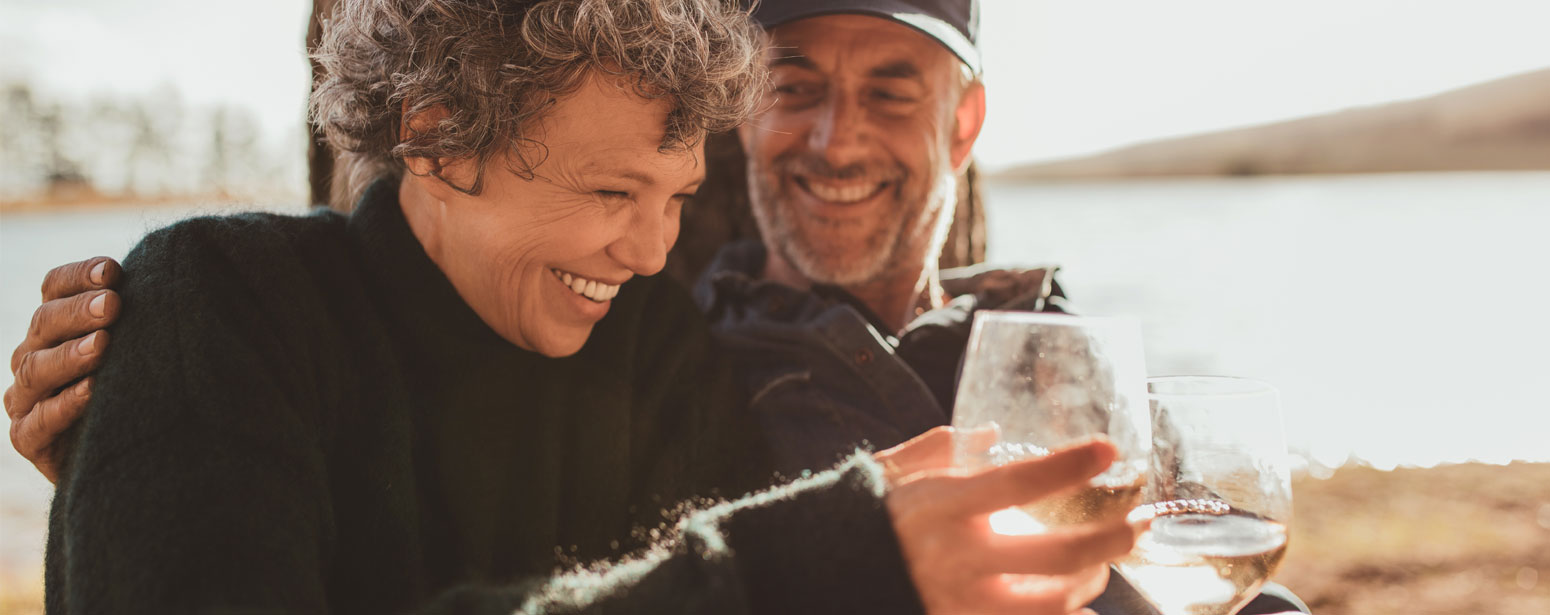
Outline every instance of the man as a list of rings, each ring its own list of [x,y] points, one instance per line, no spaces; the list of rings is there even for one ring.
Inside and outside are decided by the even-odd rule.
[[[758,5],[754,17],[771,32],[770,61],[774,94],[763,113],[737,131],[747,159],[748,198],[763,242],[741,241],[725,247],[698,283],[695,293],[723,347],[734,357],[753,399],[753,410],[773,437],[786,468],[793,471],[828,466],[858,443],[887,447],[949,420],[958,364],[975,308],[1059,310],[1061,299],[1050,268],[1025,271],[953,271],[945,278],[936,265],[955,207],[959,181],[985,117],[985,94],[974,37],[977,29],[976,3],[965,1],[907,2],[869,0],[845,2],[774,2]]]
[[[1018,271],[982,270],[939,272],[935,264],[953,210],[957,184],[984,120],[985,97],[975,39],[978,18],[974,1],[846,1],[761,3],[754,15],[770,32],[774,95],[765,112],[737,132],[747,156],[748,194],[763,242],[744,241],[727,246],[697,284],[696,297],[709,316],[718,341],[732,356],[752,397],[751,408],[775,443],[787,471],[827,467],[859,443],[885,448],[949,420],[957,369],[973,311],[982,308],[1064,311],[1053,268]],[[43,400],[37,413],[18,422],[28,434],[47,434],[79,413],[75,390]],[[111,294],[59,304],[61,313],[77,314],[56,339],[101,326],[116,308]],[[95,281],[59,289],[106,288],[116,271],[112,262],[91,262],[60,278]],[[73,379],[89,370],[91,354],[71,356],[63,345],[49,358]],[[1143,609],[1130,591],[1099,610]],[[21,439],[17,447],[45,469],[37,439]],[[54,340],[29,340],[22,348],[52,346]],[[97,353],[103,340],[97,337],[82,344]],[[1291,608],[1285,603],[1250,613]]]
[[[828,467],[859,443],[886,448],[934,426],[950,422],[958,370],[975,309],[1067,312],[1053,267],[1027,270],[966,269],[940,272],[936,264],[953,215],[958,186],[985,117],[986,97],[975,40],[978,26],[977,3],[969,0],[795,0],[759,4],[754,17],[771,33],[769,56],[775,97],[764,112],[737,130],[747,161],[748,198],[762,242],[744,241],[726,245],[696,286],[696,299],[711,319],[713,334],[733,361],[751,396],[750,406],[788,472]],[[1102,613],[1151,613],[1151,607],[1117,575],[1092,607]],[[1308,609],[1290,592],[1275,585],[1242,610],[1246,614]]]

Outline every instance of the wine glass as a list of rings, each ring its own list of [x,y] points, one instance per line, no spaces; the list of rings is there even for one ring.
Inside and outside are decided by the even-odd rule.
[[[992,527],[1003,533],[1025,533],[1108,518],[1122,518],[1139,503],[1142,486],[1147,478],[1151,437],[1145,387],[1146,376],[1139,324],[1133,319],[982,310],[976,313],[954,407],[955,461],[960,467],[977,468],[1038,456],[1101,436],[1110,440],[1118,450],[1117,460],[1084,489],[1020,506],[1023,516],[1007,511],[991,516]]]
[[[1131,514],[1133,519],[1152,517],[1152,523],[1130,555],[1116,563],[1126,579],[1164,615],[1231,615],[1250,601],[1275,570],[1284,556],[1292,510],[1289,470],[1276,389],[1262,382],[1231,377],[1187,376],[1155,378],[1148,381],[1153,422],[1152,476],[1144,490],[1144,503]]]

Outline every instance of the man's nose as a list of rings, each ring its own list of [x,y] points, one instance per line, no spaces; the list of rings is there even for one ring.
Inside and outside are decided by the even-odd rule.
[[[833,166],[844,166],[860,157],[865,140],[864,112],[854,97],[841,94],[830,94],[816,111],[815,123],[809,134],[809,146],[812,151],[819,153]]]
[[[634,208],[624,234],[611,245],[608,251],[613,258],[637,275],[652,275],[662,270],[671,241],[667,234],[668,229],[664,215],[664,208],[641,205]]]

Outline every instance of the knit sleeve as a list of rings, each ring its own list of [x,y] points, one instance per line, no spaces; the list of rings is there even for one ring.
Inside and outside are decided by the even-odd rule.
[[[266,230],[253,220],[207,219],[181,223],[148,236],[125,260],[124,313],[110,332],[114,340],[96,380],[90,407],[70,438],[67,467],[51,510],[47,554],[47,613],[325,612],[324,580],[332,534],[317,401],[307,361],[318,357],[285,331],[305,330],[313,323],[281,321],[305,316],[296,312],[277,314],[271,308],[282,303],[304,311],[306,294],[278,283],[260,293],[238,262],[257,259],[282,281],[299,272],[286,268],[284,250],[244,251],[237,247],[263,244],[252,235]]]
[[[529,584],[498,588],[462,588],[444,595],[424,615],[491,613],[553,614],[588,613],[782,614],[919,613],[924,612],[909,577],[883,501],[882,470],[867,455],[857,455],[835,469],[685,515],[672,535],[636,557],[614,563],[595,565]]]

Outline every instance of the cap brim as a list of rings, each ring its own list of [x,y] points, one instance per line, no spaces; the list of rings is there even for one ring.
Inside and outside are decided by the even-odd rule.
[[[865,15],[891,20],[921,32],[946,48],[963,62],[975,76],[981,74],[981,63],[978,48],[965,35],[952,25],[934,16],[922,13],[907,5],[900,3],[893,10],[876,8],[836,8],[783,10],[767,8],[771,5],[762,5],[754,17],[767,29],[802,19],[828,15],[847,14]]]

